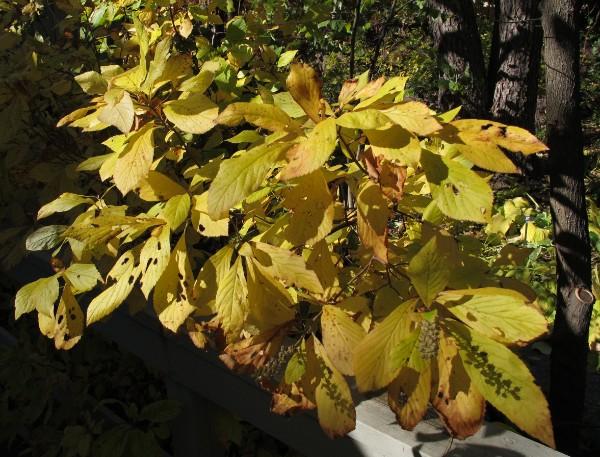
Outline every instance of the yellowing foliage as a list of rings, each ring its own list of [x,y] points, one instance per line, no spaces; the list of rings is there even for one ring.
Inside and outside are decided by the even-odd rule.
[[[89,105],[66,115],[58,124],[103,134],[106,153],[85,160],[79,170],[98,173],[107,192],[95,197],[66,193],[39,209],[39,220],[82,207],[83,211],[65,226],[55,226],[31,239],[30,247],[57,247],[55,255],[74,262],[50,277],[26,285],[16,294],[15,317],[37,309],[41,330],[63,349],[72,347],[86,330],[76,296],[89,290],[93,297],[85,312],[87,327],[114,312],[137,287],[150,302],[161,324],[171,332],[186,331],[198,347],[216,346],[229,366],[251,372],[274,392],[273,410],[281,413],[316,407],[319,422],[330,437],[344,435],[355,427],[355,409],[345,376],[354,376],[360,391],[388,388],[390,405],[403,428],[414,428],[430,404],[438,411],[452,435],[462,438],[477,432],[483,420],[484,398],[529,434],[552,446],[553,440],[546,400],[523,364],[504,344],[526,344],[546,332],[545,320],[524,294],[504,288],[492,273],[482,272],[475,286],[460,277],[471,274],[476,253],[467,236],[456,240],[443,229],[458,221],[465,224],[503,223],[492,214],[493,195],[486,170],[512,172],[516,169],[503,150],[526,154],[543,151],[546,147],[527,131],[498,123],[468,119],[453,120],[457,111],[438,115],[422,102],[404,100],[405,76],[368,82],[367,75],[345,83],[336,103],[324,100],[317,72],[306,64],[292,63],[287,77],[282,71],[296,56],[291,49],[254,68],[251,58],[266,59],[267,51],[258,52],[250,38],[228,29],[228,39],[241,41],[224,58],[209,54],[190,55],[174,44],[174,35],[186,40],[195,25],[187,16],[174,31],[171,21],[145,16],[134,20],[135,35],[125,49],[140,49],[136,66],[83,73],[75,79],[90,98]]]

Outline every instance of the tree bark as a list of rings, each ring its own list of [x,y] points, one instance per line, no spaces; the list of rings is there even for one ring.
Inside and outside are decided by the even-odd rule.
[[[558,449],[570,455],[577,455],[579,436],[584,407],[589,325],[594,298],[591,292],[591,255],[585,199],[584,174],[584,162],[579,104],[580,81],[579,76],[579,32],[577,22],[578,1],[574,0],[545,0],[542,18],[544,33],[544,58],[546,66],[547,114],[547,143],[550,149],[550,201],[554,227],[554,242],[556,250],[557,276],[557,291],[556,314],[552,338],[550,405]]]
[[[443,80],[458,83],[460,90],[454,92],[444,85],[439,88],[438,101],[440,108],[445,110],[458,105],[462,105],[463,117],[483,117],[486,113],[486,99],[485,68],[481,42],[478,32],[473,4],[472,0],[429,0],[428,4],[435,12],[430,22],[433,41],[437,51],[440,75]]]
[[[489,65],[496,64],[496,72],[491,76],[495,83],[490,113],[493,118],[502,122],[520,126],[532,131],[535,131],[535,120],[542,37],[542,30],[539,23],[538,0],[502,0],[497,3],[498,15],[497,22],[498,38],[497,57],[492,57]],[[495,58],[496,62],[491,61]]]

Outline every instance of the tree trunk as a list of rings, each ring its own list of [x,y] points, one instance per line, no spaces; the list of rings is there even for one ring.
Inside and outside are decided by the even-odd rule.
[[[493,118],[502,122],[520,126],[534,132],[542,36],[542,30],[539,23],[538,0],[502,0],[497,3],[498,15],[497,23],[498,37],[497,57],[492,57],[490,66],[492,70],[492,59],[496,58],[496,73],[492,75],[495,84],[490,112]]]
[[[591,290],[591,255],[585,199],[584,176],[584,163],[579,105],[579,33],[576,16],[579,7],[577,0],[545,0],[542,19],[545,39],[544,48],[544,58],[546,67],[547,113],[547,143],[550,149],[550,166],[551,208],[554,224],[554,242],[556,250],[557,274],[557,292],[556,315],[552,337],[551,380],[550,405],[558,449],[570,455],[576,455],[578,451],[578,441],[584,407],[589,325],[593,301]]]
[[[485,117],[486,107],[485,68],[481,42],[478,32],[473,4],[472,0],[429,0],[428,4],[435,11],[435,15],[430,21],[430,25],[434,44],[437,50],[439,71],[441,79],[447,82],[457,83],[459,90],[454,91],[444,85],[440,86],[439,101],[440,108],[445,110],[458,105],[463,105],[463,117]]]

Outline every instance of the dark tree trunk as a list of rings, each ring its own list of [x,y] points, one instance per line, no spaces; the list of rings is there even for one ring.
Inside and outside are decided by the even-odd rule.
[[[486,90],[487,98],[486,105],[489,109],[492,105],[499,65],[499,56],[500,40],[499,36],[500,32],[499,28],[500,24],[500,6],[501,0],[494,0],[494,19],[492,33],[491,43],[487,73]]]
[[[486,112],[486,105],[485,68],[481,42],[478,32],[472,0],[429,0],[429,5],[434,11],[430,24],[434,44],[437,50],[439,71],[441,79],[458,83],[459,91],[452,91],[444,85],[440,87],[439,98],[440,108],[444,110],[461,104],[463,108],[462,117],[483,117]]]
[[[498,32],[497,41],[497,57],[493,57],[490,61],[490,71],[495,63],[496,69],[495,74],[490,74],[495,82],[490,113],[493,118],[502,122],[520,126],[534,131],[542,37],[542,29],[539,21],[538,0],[500,0],[496,6],[498,13],[497,28]]]
[[[547,143],[550,149],[550,166],[551,208],[554,224],[554,240],[556,251],[557,273],[557,292],[556,315],[552,338],[551,379],[550,405],[558,448],[570,455],[578,455],[578,441],[584,406],[589,325],[593,301],[591,286],[591,255],[585,199],[584,176],[584,163],[579,105],[579,33],[577,21],[578,2],[574,0],[545,0],[543,9],[544,57],[546,68],[547,114]]]

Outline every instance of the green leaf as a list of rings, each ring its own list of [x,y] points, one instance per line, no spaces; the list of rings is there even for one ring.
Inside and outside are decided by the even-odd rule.
[[[289,143],[277,143],[273,144],[264,144],[246,151],[242,151],[221,163],[219,170],[209,189],[208,200],[208,214],[214,220],[218,220],[228,216],[229,210],[253,192],[258,189],[277,160],[289,147]]]
[[[102,281],[100,274],[94,264],[78,263],[72,263],[63,273],[63,275],[71,285],[73,294],[77,294],[88,291],[94,288],[99,281]]]
[[[280,55],[280,56],[277,62],[277,67],[280,68],[284,67],[290,64],[294,59],[294,58],[299,50],[289,50],[284,52]]]
[[[145,420],[156,423],[168,422],[176,418],[181,413],[181,405],[178,401],[170,400],[161,400],[149,404],[143,407],[139,415],[139,420]]]
[[[447,306],[449,311],[474,330],[500,342],[524,345],[546,333],[548,324],[543,314],[531,306],[528,299],[523,295],[513,290],[490,287],[477,289],[449,290],[441,293],[437,300]]]
[[[91,198],[71,193],[62,193],[60,196],[40,208],[37,215],[37,219],[40,220],[58,212],[66,212],[73,208],[82,204],[91,204],[95,201]]]
[[[297,382],[301,379],[304,374],[306,370],[306,354],[304,350],[298,349],[292,356],[288,362],[285,371],[284,376],[284,380],[286,384],[290,385]]]
[[[207,97],[199,93],[194,92],[185,94],[179,99],[165,103],[163,110],[168,120],[184,132],[196,134],[202,134],[207,132],[213,128],[218,115],[218,107]]]
[[[263,136],[259,134],[256,130],[244,130],[234,136],[226,140],[226,141],[233,144],[248,143],[254,143],[262,140]]]
[[[188,217],[190,211],[191,203],[190,197],[187,193],[179,195],[176,195],[170,198],[165,205],[159,216],[167,222],[172,231],[176,231],[179,227]]]
[[[425,171],[432,195],[440,210],[446,215],[454,219],[485,223],[489,221],[491,217],[493,198],[493,194],[489,185],[484,179],[455,160],[442,157],[427,150],[423,149],[421,155],[421,163]]]
[[[465,368],[472,381],[487,400],[517,426],[527,433],[551,447],[555,447],[551,420],[547,402],[540,388],[536,385],[533,377],[523,362],[507,347],[479,333],[456,321],[447,319],[442,322],[445,329],[457,342],[459,353]]]
[[[122,152],[116,162],[113,176],[116,186],[123,195],[137,187],[142,179],[148,176],[152,163],[154,155],[154,142],[153,135],[155,126],[151,123],[148,123],[143,127],[128,138],[127,144]]]
[[[287,152],[288,165],[282,170],[281,179],[287,180],[308,174],[322,167],[327,161],[335,149],[337,141],[337,132],[335,118],[327,118],[317,124],[313,130],[308,134],[306,140],[297,144]]]
[[[37,280],[25,285],[17,292],[15,300],[15,319],[17,319],[22,315],[30,312],[35,309],[39,312],[49,317],[54,317],[54,306],[59,294],[59,283],[56,275]]]
[[[403,303],[394,310],[359,343],[354,353],[353,366],[358,388],[362,392],[370,391],[385,387],[397,376],[406,361],[403,356],[411,353],[419,333],[413,330],[414,321],[410,318],[417,300],[412,299]]]
[[[217,317],[223,328],[228,340],[234,341],[238,339],[248,313],[248,291],[242,263],[240,257],[238,257],[229,271],[223,278],[222,282],[218,286],[215,304],[217,313]]]
[[[30,251],[38,251],[51,249],[53,248],[63,241],[63,234],[68,227],[64,225],[51,225],[47,226],[41,227],[27,237],[25,245],[26,249]]]
[[[434,235],[417,253],[411,260],[407,271],[412,283],[420,297],[427,306],[430,306],[435,297],[446,287],[451,274],[451,264],[447,259],[449,253],[444,251],[438,240],[438,236]]]

